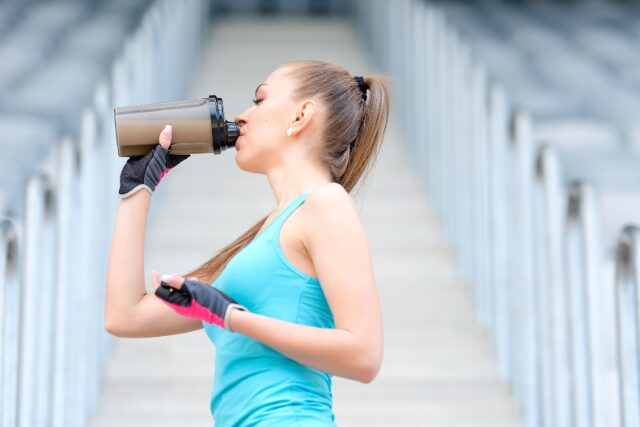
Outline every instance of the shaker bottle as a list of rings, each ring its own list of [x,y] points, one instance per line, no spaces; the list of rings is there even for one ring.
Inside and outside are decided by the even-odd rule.
[[[159,136],[165,125],[170,124],[173,130],[170,150],[171,154],[188,154],[209,153],[220,154],[222,150],[233,147],[240,133],[240,128],[238,124],[224,120],[223,100],[211,94],[209,97],[192,100],[132,106],[118,107],[114,108],[114,116],[118,154],[121,158],[146,154],[157,145]]]

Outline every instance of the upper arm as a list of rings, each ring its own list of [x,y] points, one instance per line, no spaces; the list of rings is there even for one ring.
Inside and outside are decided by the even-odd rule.
[[[365,230],[353,199],[340,184],[336,183],[318,189],[305,200],[305,207],[311,218],[310,225],[305,231],[305,245],[311,257],[317,275],[333,315],[336,327],[352,332],[359,338],[374,364],[379,367],[382,359],[383,343],[382,315],[377,291],[368,241]]]
[[[179,334],[193,331],[203,327],[201,320],[182,316],[177,313],[158,298],[153,291],[144,295],[134,308],[130,317],[126,323],[109,327],[108,331],[115,336],[130,338],[154,337]]]

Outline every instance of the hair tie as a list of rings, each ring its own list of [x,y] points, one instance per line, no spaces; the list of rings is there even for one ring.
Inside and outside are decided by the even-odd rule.
[[[362,93],[362,98],[365,102],[367,98],[367,91],[368,87],[366,83],[364,82],[364,78],[361,76],[353,76],[353,79],[357,82]],[[349,145],[351,151],[353,151],[354,146],[356,142],[357,136]]]
[[[357,82],[362,93],[362,99],[366,101],[367,96],[366,92],[368,88],[368,87],[364,81],[364,78],[361,76],[354,76],[353,79]]]

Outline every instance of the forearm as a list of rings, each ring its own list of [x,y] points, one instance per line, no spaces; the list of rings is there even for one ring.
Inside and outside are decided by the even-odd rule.
[[[342,329],[320,328],[288,322],[254,313],[238,310],[232,310],[230,323],[233,331],[250,337],[270,347],[303,365],[334,375],[363,382],[368,382],[371,375],[371,361],[365,348],[353,333]]]
[[[109,256],[107,276],[105,319],[109,323],[125,322],[135,306],[147,292],[144,283],[144,245],[147,221],[151,197],[148,191],[140,190],[128,197],[121,200],[115,224]]]

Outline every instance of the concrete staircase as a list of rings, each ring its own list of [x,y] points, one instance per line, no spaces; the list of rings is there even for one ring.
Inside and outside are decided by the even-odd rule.
[[[415,426],[438,427],[523,427],[508,386],[499,380],[491,342],[476,320],[469,289],[457,278],[452,253],[443,245],[438,223],[430,211],[429,201],[409,167],[393,120],[372,174],[352,194],[358,206],[369,237],[384,319],[385,352],[383,367],[373,383],[364,384],[334,376],[334,410],[339,427],[396,427]],[[234,149],[215,155],[195,155],[173,170],[154,195],[147,247],[145,271],[149,290],[151,270],[184,274],[206,260],[276,206],[266,177],[241,171],[234,162]],[[91,427],[129,427],[210,426],[214,423],[208,407],[213,378],[215,349],[202,330],[183,335],[141,339],[118,339],[106,374],[102,401]],[[191,97],[222,96],[228,121],[249,106],[255,87],[275,68],[287,60],[314,58],[341,64],[355,75],[377,72],[366,60],[364,48],[356,41],[351,21],[333,18],[229,18],[212,25],[202,67],[194,80]]]

